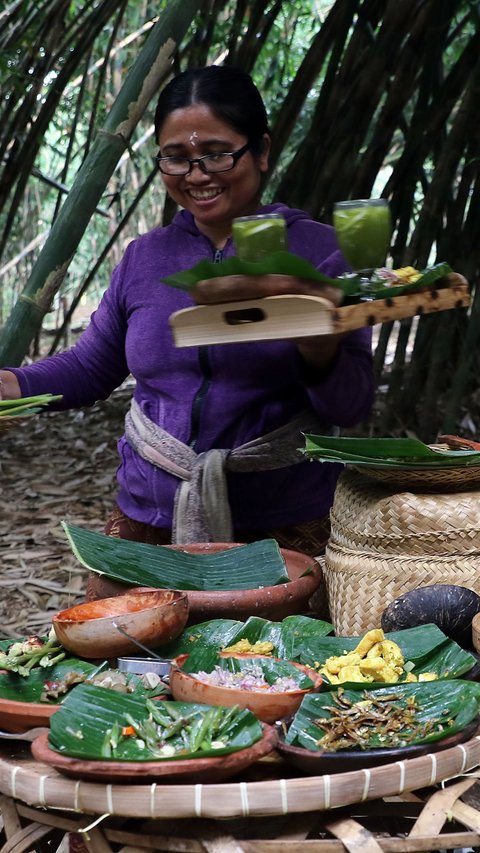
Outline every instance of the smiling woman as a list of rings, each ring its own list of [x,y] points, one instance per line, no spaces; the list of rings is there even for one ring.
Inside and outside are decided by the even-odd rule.
[[[271,137],[263,100],[250,75],[232,66],[189,69],[171,80],[159,95],[155,118],[158,169],[169,194],[182,208],[168,227],[157,227],[130,243],[91,322],[73,349],[35,364],[0,372],[13,397],[47,392],[64,395],[59,408],[83,406],[105,398],[131,374],[136,382],[134,398],[119,445],[118,504],[105,528],[108,534],[153,543],[244,542],[273,537],[283,547],[320,555],[328,537],[328,516],[340,467],[332,463],[310,464],[302,453],[305,432],[325,434],[335,426],[350,427],[367,417],[374,393],[369,329],[345,335],[319,335],[300,339],[175,348],[169,321],[173,313],[203,299],[201,292],[186,293],[163,283],[168,276],[193,267],[202,260],[218,261],[233,256],[232,220],[255,214],[276,214],[285,220],[288,248],[333,279],[347,269],[332,228],[312,220],[307,213],[279,204],[261,205],[261,186],[269,165]],[[203,283],[212,302],[265,296],[265,281],[254,276],[239,276]],[[268,282],[268,296],[283,292],[309,293],[313,283],[286,276]],[[318,294],[333,299],[319,284]]]

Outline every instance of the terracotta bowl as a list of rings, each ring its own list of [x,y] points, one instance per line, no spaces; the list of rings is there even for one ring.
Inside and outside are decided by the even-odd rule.
[[[313,669],[297,663],[291,663],[311,678],[314,683],[314,688],[288,691],[281,693],[267,693],[263,691],[252,691],[233,688],[219,687],[201,682],[191,674],[183,671],[182,668],[188,656],[184,654],[177,657],[172,663],[169,680],[170,689],[175,700],[185,702],[230,707],[236,705],[251,710],[258,719],[266,723],[270,723],[293,716],[299,707],[304,696],[308,693],[318,690],[322,682],[322,677]],[[233,655],[234,657],[263,657],[260,655]]]
[[[265,726],[262,738],[252,746],[229,754],[216,757],[141,762],[79,759],[66,756],[51,749],[48,742],[48,733],[44,733],[32,742],[32,753],[37,760],[55,769],[63,775],[96,783],[111,783],[143,784],[150,782],[166,783],[211,784],[221,782],[239,773],[273,751],[277,744],[277,735],[273,727]]]
[[[290,615],[308,613],[310,599],[322,583],[323,574],[317,561],[308,555],[287,549],[280,549],[291,582],[274,586],[252,589],[217,591],[187,591],[189,606],[188,624],[193,625],[216,618],[233,619],[244,621],[252,615],[274,621],[280,621]],[[130,587],[119,582],[91,572],[87,581],[86,600],[90,601],[124,593]],[[199,543],[195,544],[168,546],[188,553],[201,554],[208,552],[216,552],[238,547],[240,543]],[[306,571],[310,572],[303,576]]]
[[[143,590],[81,604],[57,613],[53,618],[52,623],[59,642],[69,651],[82,658],[97,659],[101,657],[110,658],[132,653],[138,653],[138,646],[124,635],[121,630],[148,648],[155,648],[176,638],[185,627],[188,617],[188,599],[186,593],[170,590]]]

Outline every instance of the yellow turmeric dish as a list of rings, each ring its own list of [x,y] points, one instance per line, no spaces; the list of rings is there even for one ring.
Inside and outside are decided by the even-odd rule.
[[[328,658],[323,666],[319,667],[319,671],[327,676],[330,683],[334,684],[348,682],[372,682],[395,683],[401,681],[405,682],[428,681],[437,679],[436,673],[424,673],[417,676],[410,672],[405,670],[405,661],[400,647],[394,642],[385,638],[383,629],[372,629],[363,636],[354,650]]]
[[[244,654],[245,653],[251,654],[270,655],[274,648],[273,643],[266,641],[257,641],[253,644],[247,639],[242,639],[232,645],[222,649],[223,652],[238,653]]]

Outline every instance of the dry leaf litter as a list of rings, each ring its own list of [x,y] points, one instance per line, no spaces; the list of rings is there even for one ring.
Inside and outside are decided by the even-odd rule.
[[[128,382],[106,401],[89,408],[65,412],[49,412],[26,419],[19,425],[0,434],[0,639],[23,636],[48,631],[52,617],[58,611],[84,600],[87,571],[73,555],[61,525],[62,519],[101,533],[114,503],[116,491],[115,475],[118,462],[116,443],[123,430],[123,421],[132,393],[132,386]]]

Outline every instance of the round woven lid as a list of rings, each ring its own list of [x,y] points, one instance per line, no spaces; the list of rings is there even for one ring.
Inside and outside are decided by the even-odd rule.
[[[480,491],[434,494],[426,493],[398,492],[395,486],[377,483],[355,471],[345,470],[339,479],[331,512],[331,542],[348,548],[387,554],[437,555],[473,553],[480,550]]]
[[[324,572],[330,616],[337,635],[359,635],[373,628],[379,627],[382,613],[392,601],[411,589],[439,583],[465,586],[480,594],[480,552],[465,555],[421,556],[402,554],[380,554],[349,549],[330,542],[325,551]]]

